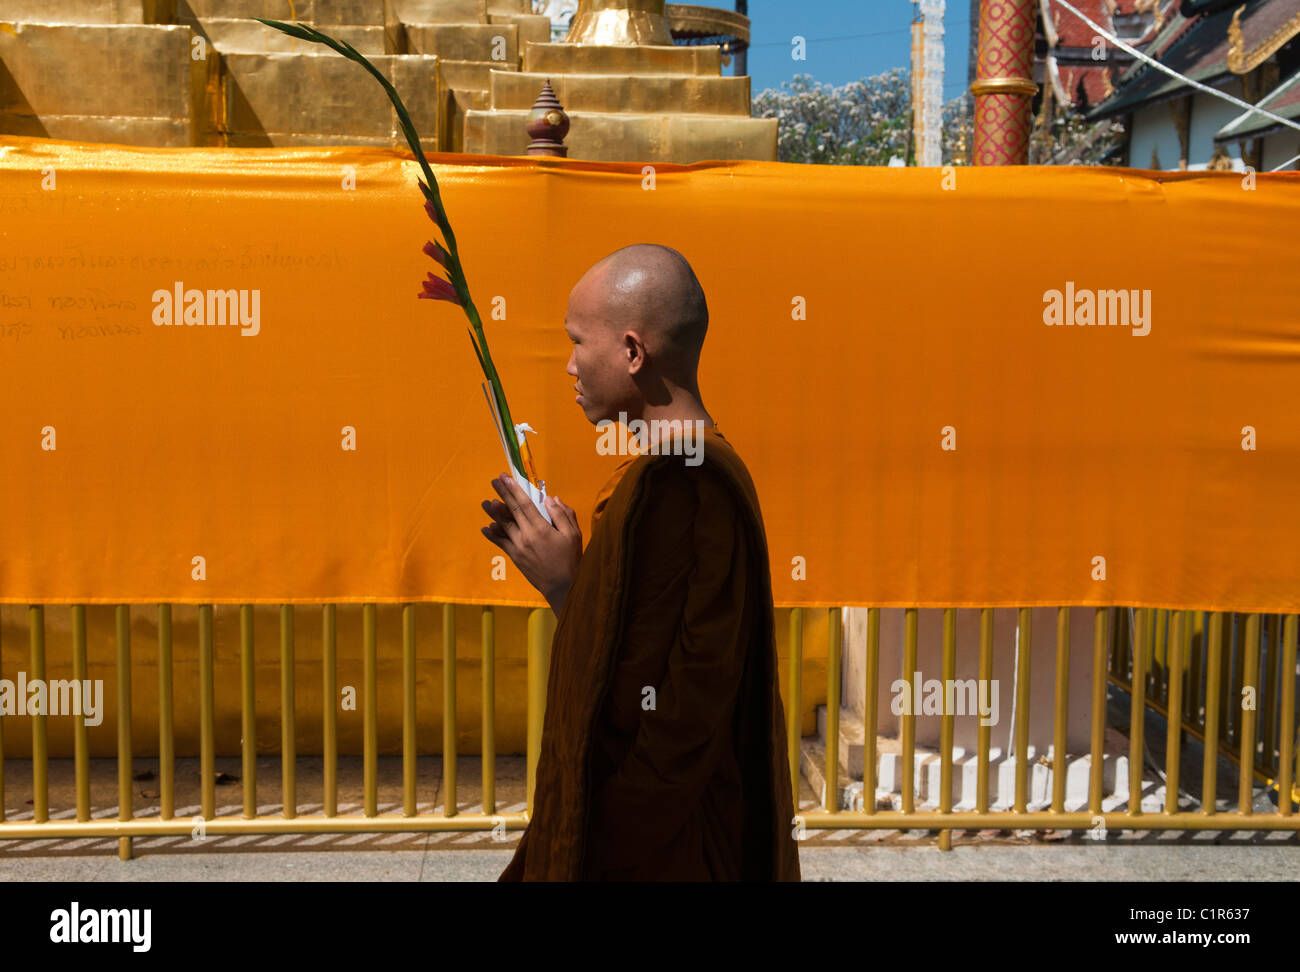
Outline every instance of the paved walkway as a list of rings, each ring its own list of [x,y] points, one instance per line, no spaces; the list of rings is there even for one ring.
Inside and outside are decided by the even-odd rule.
[[[1060,839],[1034,832],[954,835],[952,852],[939,851],[933,834],[922,831],[810,830],[800,846],[801,871],[807,881],[1197,881],[1300,880],[1300,841],[1294,833],[1159,833],[1147,831],[1112,831],[1103,843],[1078,834]],[[0,841],[0,881],[495,881],[508,862],[520,832],[496,841],[489,831],[429,833],[211,836],[199,842],[187,836],[135,838],[133,861],[119,862],[115,838]],[[497,809],[506,813],[524,810],[523,759],[499,756],[496,781]],[[5,798],[8,819],[31,819],[30,762],[7,759]],[[116,759],[91,760],[93,815],[116,817]],[[438,757],[420,759],[417,787],[419,813],[441,813],[446,788]],[[217,814],[237,816],[243,808],[239,758],[218,758]],[[76,802],[70,760],[50,761],[50,817],[70,817]],[[298,767],[297,803],[300,816],[321,813],[320,759],[301,758]],[[156,760],[137,760],[133,813],[138,817],[158,816]],[[476,757],[462,757],[457,764],[456,806],[475,813],[481,802],[481,765]],[[339,758],[339,813],[361,813],[361,760],[355,756]],[[378,769],[380,814],[401,813],[401,760],[382,756]],[[279,814],[279,757],[261,757],[256,768],[260,815]],[[176,760],[176,816],[198,813],[198,760]],[[801,810],[819,808],[805,778],[802,785]],[[1277,812],[1259,793],[1256,812]]]
[[[1300,841],[1286,834],[1169,834],[1123,831],[1104,842],[1075,837],[1054,842],[1036,834],[994,839],[956,836],[952,852],[939,851],[932,837],[919,832],[812,832],[799,851],[805,881],[1221,881],[1300,880]],[[508,862],[518,838],[496,843],[488,834],[432,833],[428,834],[220,836],[199,843],[187,837],[136,838],[134,861],[118,861],[115,839],[0,841],[0,881],[495,881]]]

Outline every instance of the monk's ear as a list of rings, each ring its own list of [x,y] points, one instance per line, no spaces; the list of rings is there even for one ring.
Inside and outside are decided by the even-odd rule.
[[[630,374],[636,374],[645,366],[647,358],[645,346],[640,337],[635,331],[626,331],[624,335],[624,347]]]

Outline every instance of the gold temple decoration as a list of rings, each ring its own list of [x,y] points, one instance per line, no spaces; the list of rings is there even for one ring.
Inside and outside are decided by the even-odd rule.
[[[1240,26],[1240,18],[1247,5],[1243,4],[1234,13],[1228,28],[1228,50],[1226,60],[1230,70],[1238,74],[1244,74],[1248,70],[1245,66],[1244,38]]]
[[[1034,82],[1025,78],[1013,77],[997,77],[978,80],[972,83],[969,89],[972,94],[976,96],[991,94],[1022,94],[1032,96],[1038,93],[1038,85]]]
[[[1208,162],[1206,168],[1210,171],[1231,171],[1233,168],[1233,163],[1231,158],[1222,145],[1215,145],[1213,153],[1211,158]]]
[[[724,55],[734,50],[742,50],[748,47],[750,39],[750,23],[748,17],[730,10],[695,4],[665,4],[666,18],[671,35],[675,38],[710,37],[727,36],[734,39],[721,44]]]
[[[1251,49],[1247,52],[1243,32],[1240,25],[1240,18],[1247,5],[1244,4],[1235,11],[1228,29],[1229,46],[1226,59],[1229,69],[1236,74],[1245,74],[1262,64],[1288,42],[1300,33],[1300,13],[1295,14]]]
[[[665,12],[666,0],[580,0],[564,42],[574,44],[609,46],[672,45],[673,42]]]
[[[1179,170],[1186,170],[1188,165],[1189,145],[1189,128],[1191,104],[1191,96],[1184,96],[1169,102],[1171,118],[1176,129],[1179,141],[1180,149]]]

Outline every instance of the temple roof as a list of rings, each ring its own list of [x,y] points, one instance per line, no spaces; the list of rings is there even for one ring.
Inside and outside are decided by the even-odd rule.
[[[1287,119],[1300,119],[1300,71],[1297,71],[1278,85],[1258,106]],[[1248,111],[1235,118],[1216,133],[1214,140],[1218,142],[1232,141],[1243,138],[1261,136],[1283,128],[1280,124],[1254,112]]]
[[[1294,0],[1184,0],[1144,52],[1190,79],[1210,84],[1227,76],[1247,73],[1300,31],[1300,5]],[[1140,61],[1129,68],[1121,77],[1115,93],[1087,115],[1091,119],[1104,118],[1172,97],[1187,87],[1183,82]]]
[[[1126,53],[1108,49],[1105,61],[1094,58],[1094,32],[1083,20],[1063,8],[1057,0],[1040,0],[1040,18],[1047,45],[1046,60],[1046,76],[1053,86],[1057,100],[1067,105],[1086,108],[1104,100],[1113,88],[1112,83],[1129,58]],[[1073,5],[1085,15],[1108,30],[1115,30],[1111,8],[1121,14],[1129,12],[1139,0],[1078,0]]]

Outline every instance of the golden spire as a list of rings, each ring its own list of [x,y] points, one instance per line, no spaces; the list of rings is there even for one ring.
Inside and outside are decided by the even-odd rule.
[[[673,45],[665,13],[665,0],[579,0],[579,6],[572,19],[570,29],[564,40],[565,43],[610,46]]]

